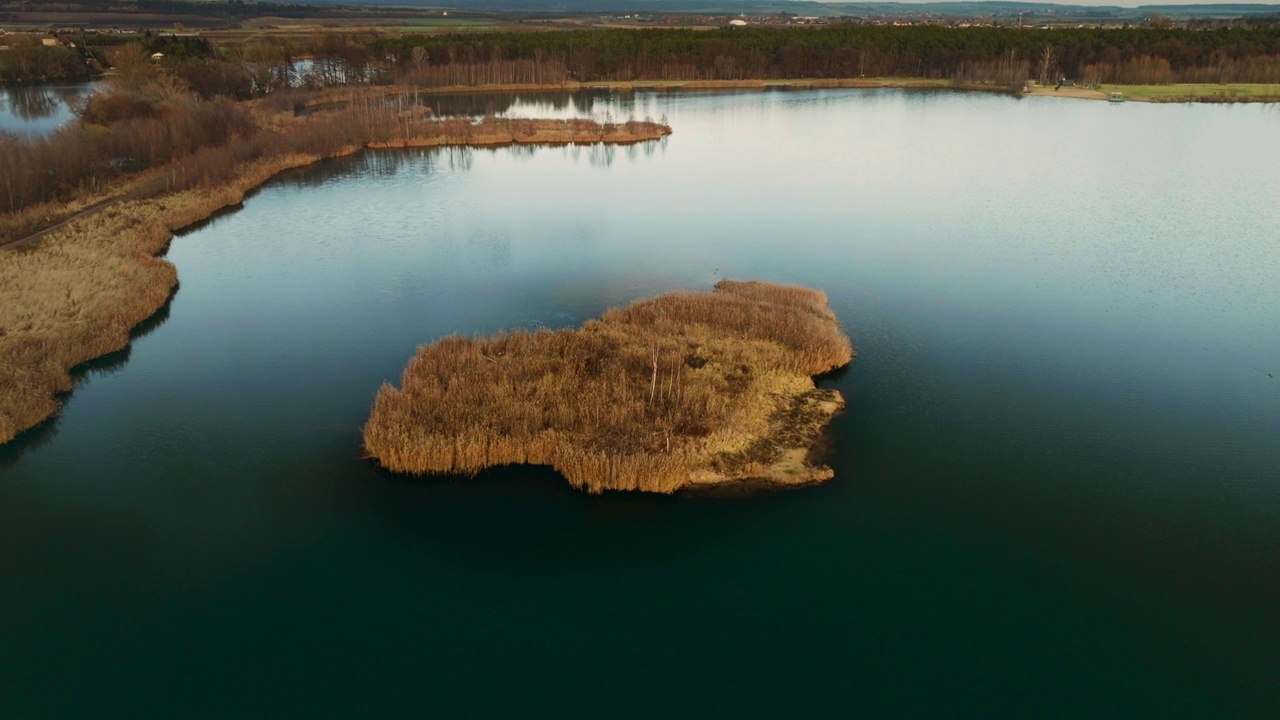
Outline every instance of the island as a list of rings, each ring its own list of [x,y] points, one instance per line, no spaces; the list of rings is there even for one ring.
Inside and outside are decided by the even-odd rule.
[[[420,347],[403,374],[399,388],[385,383],[378,391],[362,435],[367,456],[396,473],[474,475],[487,468],[514,464],[551,465],[575,488],[594,493],[623,490],[668,493],[690,488],[799,486],[831,479],[833,471],[817,461],[814,450],[832,416],[845,406],[838,391],[816,387],[814,377],[848,365],[855,353],[821,290],[762,282],[723,280],[710,292],[674,292],[611,310],[575,329],[514,330],[483,338],[452,336]]]

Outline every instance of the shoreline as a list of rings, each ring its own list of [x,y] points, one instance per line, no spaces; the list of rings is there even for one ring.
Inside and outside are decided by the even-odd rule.
[[[844,78],[796,78],[716,80],[606,80],[584,81],[571,80],[557,83],[499,83],[426,87],[409,87],[400,85],[364,86],[368,92],[381,90],[388,95],[415,93],[427,95],[440,95],[497,92],[576,92],[584,90],[605,90],[618,92],[651,91],[739,90],[878,89],[951,90],[969,92],[986,92],[1011,95],[1096,100],[1109,100],[1111,92],[1122,92],[1125,101],[1159,103],[1192,103],[1223,104],[1280,103],[1280,84],[1250,83],[1173,83],[1165,85],[1104,84],[1095,89],[1079,86],[1064,86],[1057,89],[1032,83],[1017,87],[1006,84],[917,77],[848,77]],[[69,82],[90,82],[107,78],[110,74],[91,74],[54,80],[38,80],[0,83],[0,88]],[[344,92],[351,89],[345,85],[320,90],[321,95],[305,103],[303,107],[314,108],[342,101],[326,98],[325,92]]]
[[[879,77],[873,78],[694,80],[571,81],[556,83],[457,85],[412,89],[407,91],[433,95],[496,92],[575,92],[585,90],[603,90],[619,92],[648,91],[742,90],[873,89],[948,90],[967,92],[985,92],[1011,95],[1096,100],[1110,100],[1110,92],[1121,92],[1126,101],[1158,103],[1196,103],[1219,104],[1242,103],[1280,103],[1280,85],[1252,83],[1186,83],[1163,85],[1129,85],[1109,84],[1093,89],[1077,86],[1065,86],[1057,90],[1048,86],[1031,85],[1015,87],[1005,84],[955,81],[914,77]]]
[[[1021,94],[1027,96],[1109,101],[1113,92],[1120,92],[1122,101],[1160,104],[1181,103],[1230,104],[1280,103],[1280,85],[1232,83],[1222,84],[1185,83],[1164,85],[1125,85],[1109,84],[1091,88],[1072,86],[1065,86],[1056,89],[1048,86],[1028,85]]]
[[[557,83],[506,83],[412,88],[407,91],[423,94],[455,94],[497,92],[575,92],[583,90],[604,90],[627,92],[638,90],[673,91],[737,89],[821,89],[834,88],[861,89],[895,88],[918,89],[947,89],[1009,93],[1015,92],[1009,86],[983,83],[956,83],[949,80],[938,80],[923,78],[819,78],[811,79],[676,80],[582,81],[568,81]]]
[[[444,135],[346,145],[325,153],[294,153],[244,164],[226,183],[140,198],[129,190],[140,180],[136,177],[118,186],[123,192],[53,226],[0,246],[0,307],[5,332],[0,333],[0,446],[55,416],[66,394],[75,387],[71,373],[82,364],[129,347],[131,331],[162,308],[179,282],[176,267],[160,256],[177,233],[243,201],[246,195],[282,172],[371,149],[440,147],[447,146],[492,148],[513,145],[630,144],[659,139],[672,132],[669,127],[652,123],[619,124],[613,127],[542,119],[508,123],[502,127],[475,126],[481,132],[464,136]]]

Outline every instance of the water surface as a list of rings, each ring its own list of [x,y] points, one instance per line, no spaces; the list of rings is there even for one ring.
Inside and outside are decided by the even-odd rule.
[[[0,88],[0,131],[25,136],[45,136],[75,117],[74,108],[91,94],[102,86],[102,82],[92,81],[6,86]]]
[[[89,370],[59,419],[0,451],[0,714],[7,716],[314,714],[694,715],[1273,716],[1280,706],[1280,442],[1280,245],[1280,152],[1270,107],[1161,106],[888,91],[650,94],[506,108],[508,112],[667,117],[677,131],[664,142],[626,148],[527,148],[367,154],[287,174],[232,212],[172,243],[182,285],[163,318],[123,356]],[[612,305],[674,288],[709,288],[719,277],[758,278],[823,287],[861,355],[847,371],[826,382],[849,400],[833,427],[835,479],[818,488],[738,499],[575,494],[550,471],[510,468],[473,479],[409,479],[380,472],[360,457],[359,430],[378,385],[396,381],[416,345],[449,334],[577,324]]]

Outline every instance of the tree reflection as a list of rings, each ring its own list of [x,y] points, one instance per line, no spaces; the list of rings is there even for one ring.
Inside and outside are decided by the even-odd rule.
[[[588,161],[591,166],[600,167],[611,167],[616,156],[617,146],[609,144],[594,144],[589,147]]]
[[[518,143],[510,147],[510,155],[515,158],[526,159],[531,158],[536,154],[538,146],[531,144],[520,144]]]
[[[47,88],[35,86],[13,86],[6,91],[11,112],[20,119],[28,121],[43,119],[51,117],[56,113],[60,105],[58,97]]]
[[[474,151],[472,147],[458,146],[449,146],[446,152],[446,156],[450,170],[471,170],[474,160]]]

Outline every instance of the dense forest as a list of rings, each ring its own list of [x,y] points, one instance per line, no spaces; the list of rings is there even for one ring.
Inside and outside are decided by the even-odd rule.
[[[423,86],[615,80],[720,80],[797,78],[916,77],[1018,85],[1032,78],[1046,83],[1065,76],[1081,83],[1157,84],[1188,82],[1280,84],[1280,25],[1207,29],[1161,28],[1020,30],[1012,28],[891,27],[848,24],[814,28],[740,28],[706,31],[673,29],[458,33],[391,37],[378,33],[324,32],[302,42],[262,41],[219,47],[201,38],[154,34],[140,39],[148,53],[163,52],[166,67],[202,96],[224,95],[242,99],[293,84],[320,85],[403,82]],[[0,81],[17,82],[79,76],[106,64],[107,44],[122,42],[120,36],[91,36],[75,48],[43,45],[34,37],[14,38],[0,56]],[[309,71],[298,74],[292,60],[311,57]]]
[[[0,50],[0,83],[7,84],[11,83],[34,82],[84,77],[101,68],[93,63],[92,57],[81,49],[76,49],[66,46],[44,46],[40,37],[32,35],[26,36],[11,35],[4,38],[4,50]]]
[[[413,36],[376,40],[368,45],[368,60],[386,58],[402,73],[433,78],[443,75],[442,68],[531,61],[551,72],[560,67],[569,80],[816,78],[875,76],[903,76],[1018,83],[1032,77],[1044,81],[1063,76],[1095,83],[1241,82],[1280,83],[1280,27],[1226,28],[1203,30],[1164,28],[1021,30],[1010,28],[887,27],[849,24],[818,28],[738,28],[709,31],[673,30],[597,30],[543,33],[507,32]]]

